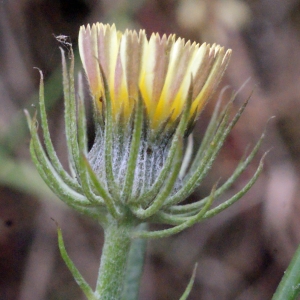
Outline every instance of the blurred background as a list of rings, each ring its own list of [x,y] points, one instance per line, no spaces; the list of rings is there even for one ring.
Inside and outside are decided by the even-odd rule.
[[[1,300],[85,299],[59,256],[55,223],[51,219],[55,219],[62,228],[67,249],[71,257],[89,283],[95,285],[103,237],[101,228],[94,222],[73,212],[56,198],[41,180],[31,161],[28,148],[30,138],[23,111],[27,108],[32,114],[37,109],[39,76],[35,66],[43,70],[52,137],[62,162],[66,163],[64,135],[61,72],[59,45],[55,36],[62,35],[68,36],[76,52],[79,26],[97,21],[115,23],[120,30],[145,28],[146,32],[172,33],[199,42],[218,43],[233,50],[232,60],[220,87],[229,86],[226,95],[229,100],[231,91],[237,90],[247,81],[236,100],[237,107],[253,93],[246,111],[226,142],[208,178],[189,201],[207,195],[215,182],[230,175],[248,147],[252,147],[259,138],[269,119],[266,138],[258,156],[232,189],[217,201],[224,201],[250,179],[263,153],[271,149],[267,157],[263,174],[246,196],[232,207],[215,217],[168,239],[149,241],[145,269],[142,280],[140,299],[153,300],[179,299],[189,281],[194,264],[198,262],[195,284],[189,299],[222,300],[263,300],[271,298],[300,240],[300,190],[299,186],[300,136],[300,1],[293,0],[104,0],[0,0],[0,296]],[[195,139],[200,142],[218,95],[218,90],[201,116],[195,130]],[[76,67],[81,68],[79,58]]]

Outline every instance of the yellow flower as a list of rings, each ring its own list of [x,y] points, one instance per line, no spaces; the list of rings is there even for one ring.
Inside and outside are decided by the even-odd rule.
[[[192,106],[190,112],[190,118],[193,123],[218,84],[227,66],[232,50],[226,50],[218,45],[190,43],[181,38],[176,39],[175,35],[161,36],[157,33],[152,35],[148,41],[144,30],[136,31],[127,30],[123,33],[117,31],[115,25],[105,25],[101,23],[91,25],[81,26],[79,34],[79,48],[80,54],[90,87],[91,93],[100,112],[102,111],[102,104],[105,92],[100,70],[100,65],[103,70],[108,86],[112,104],[112,114],[115,121],[121,112],[125,119],[129,118],[132,112],[140,90],[146,108],[149,125],[153,130],[166,121],[170,124],[179,118],[184,108],[189,88],[192,80],[193,87]]]

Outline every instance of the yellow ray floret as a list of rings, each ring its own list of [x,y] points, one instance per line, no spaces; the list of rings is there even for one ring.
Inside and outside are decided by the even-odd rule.
[[[188,42],[181,38],[176,39],[174,34],[169,36],[156,34],[152,34],[148,41],[144,29],[138,32],[127,30],[123,33],[117,31],[115,25],[104,25],[100,23],[91,25],[81,26],[79,34],[79,48],[80,54],[90,87],[91,93],[100,110],[104,93],[104,88],[100,70],[101,65],[107,81],[112,102],[112,112],[115,119],[122,112],[126,118],[130,116],[138,96],[138,92],[140,89],[147,111],[150,125],[154,130],[169,117],[169,122],[176,120],[183,110],[191,80],[193,80],[193,94],[191,116],[200,112],[218,84],[227,66],[232,50],[226,50],[218,45],[200,44]]]

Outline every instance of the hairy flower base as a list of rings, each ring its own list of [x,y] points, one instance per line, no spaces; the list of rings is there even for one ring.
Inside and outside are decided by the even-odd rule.
[[[166,161],[170,147],[169,143],[166,142],[160,145],[154,145],[148,142],[148,138],[144,137],[141,139],[136,160],[136,167],[134,171],[134,181],[131,190],[131,196],[127,201],[131,202],[141,197],[142,198],[145,193],[150,191]],[[122,136],[118,131],[113,133],[112,165],[112,169],[115,180],[117,186],[124,188],[130,154],[132,132]],[[106,183],[105,156],[105,150],[104,133],[99,125],[92,150],[88,153],[88,160],[102,185],[107,187]],[[173,188],[172,194],[181,187],[181,178],[177,178]],[[131,131],[130,126],[128,131]]]

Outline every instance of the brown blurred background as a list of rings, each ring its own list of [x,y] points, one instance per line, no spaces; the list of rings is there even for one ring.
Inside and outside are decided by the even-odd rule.
[[[73,212],[54,197],[39,177],[29,157],[29,135],[22,109],[34,112],[38,99],[37,94],[39,75],[33,66],[43,70],[46,82],[46,95],[52,134],[58,152],[62,161],[66,163],[62,114],[63,113],[59,45],[54,36],[61,35],[69,36],[76,50],[79,25],[98,21],[116,23],[119,29],[129,28],[145,28],[146,32],[173,33],[198,42],[215,42],[233,49],[232,59],[221,86],[229,85],[229,92],[238,89],[249,80],[237,97],[237,104],[241,103],[254,91],[247,110],[227,141],[208,178],[193,197],[197,199],[206,195],[217,180],[226,178],[232,172],[248,146],[254,146],[270,117],[277,116],[267,124],[267,137],[257,158],[230,191],[219,200],[223,201],[244,185],[253,173],[261,156],[270,149],[263,174],[247,195],[235,205],[219,215],[171,238],[149,242],[145,269],[139,299],[152,300],[179,299],[189,280],[194,264],[199,263],[194,287],[189,299],[217,300],[261,300],[270,299],[300,240],[300,190],[299,186],[300,138],[300,0],[148,0],[0,0],[0,300],[32,300],[85,299],[58,254],[55,223],[51,219],[55,219],[62,227],[68,252],[90,285],[95,283],[102,243],[102,231],[97,224]],[[214,103],[213,98],[197,125],[195,139],[199,142],[209,119]]]

